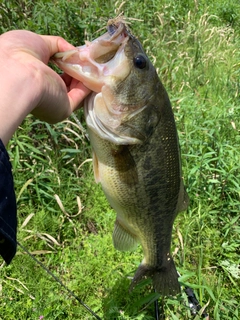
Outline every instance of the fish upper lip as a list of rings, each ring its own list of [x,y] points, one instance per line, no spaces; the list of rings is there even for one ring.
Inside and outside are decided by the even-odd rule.
[[[125,24],[124,24],[121,22],[120,22],[116,24],[109,24],[108,22],[107,31],[108,29],[108,33],[111,37],[110,40],[114,40],[119,35],[124,32],[126,32],[128,35],[128,32],[126,28]],[[110,29],[111,26],[116,27],[116,29],[114,33],[113,34],[112,31]],[[112,33],[112,35],[110,34]]]

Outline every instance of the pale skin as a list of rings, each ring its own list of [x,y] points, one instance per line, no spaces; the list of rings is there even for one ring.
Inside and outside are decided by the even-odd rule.
[[[47,65],[51,56],[58,52],[70,50],[75,48],[62,38],[57,36],[46,36],[38,35],[29,31],[19,30],[6,32],[0,36],[0,138],[6,146],[12,136],[27,115],[31,113],[38,118],[49,123],[55,123],[63,120],[79,107],[81,103],[90,91],[80,82],[65,74],[60,76]]]

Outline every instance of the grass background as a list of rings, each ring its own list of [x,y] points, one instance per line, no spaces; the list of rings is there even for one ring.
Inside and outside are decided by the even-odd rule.
[[[191,1],[186,0],[138,1],[89,1],[3,0],[0,5],[0,33],[13,29],[26,29],[42,34],[61,35],[74,45],[79,45],[100,35],[108,19],[123,11],[125,15],[140,20],[132,21],[131,29],[143,44],[169,94],[173,107],[181,144],[184,180],[191,200],[188,211],[179,215],[174,226],[172,248],[176,265],[182,276],[181,281],[193,288],[202,306],[206,306],[211,319],[240,319],[240,282],[239,259],[240,233],[239,221],[240,213],[240,61],[240,3],[234,0]],[[122,253],[113,249],[111,237],[115,216],[105,199],[100,187],[94,183],[91,160],[91,149],[85,136],[72,117],[56,125],[49,125],[29,116],[14,135],[8,147],[13,167],[18,207],[18,239],[25,246],[103,319],[154,319],[153,305],[147,303],[157,298],[146,285],[129,294],[128,289],[130,281],[128,277],[132,276],[142,258],[141,248],[132,253]],[[94,319],[91,315],[27,255],[19,247],[17,255],[9,266],[2,265],[0,269],[0,320],[25,319]],[[162,303],[166,319],[201,319],[199,315],[191,316],[184,296],[165,298]],[[81,109],[76,115],[84,123]]]

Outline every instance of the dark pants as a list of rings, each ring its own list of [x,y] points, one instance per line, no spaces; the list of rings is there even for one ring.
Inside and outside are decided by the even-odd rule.
[[[17,220],[17,216],[16,199],[14,189],[13,178],[11,169],[11,165],[8,154],[0,138],[0,254],[8,265],[14,256],[16,252],[17,242],[16,244]]]

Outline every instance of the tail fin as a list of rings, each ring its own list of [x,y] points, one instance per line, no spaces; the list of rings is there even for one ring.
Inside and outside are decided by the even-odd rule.
[[[139,282],[144,278],[146,278],[151,277],[153,281],[153,286],[155,290],[159,293],[164,296],[173,295],[180,293],[180,286],[178,280],[178,274],[173,260],[171,259],[168,264],[167,266],[159,267],[157,267],[149,266],[143,263],[139,266],[135,274],[131,284],[130,286],[130,290],[132,290],[136,285]]]

